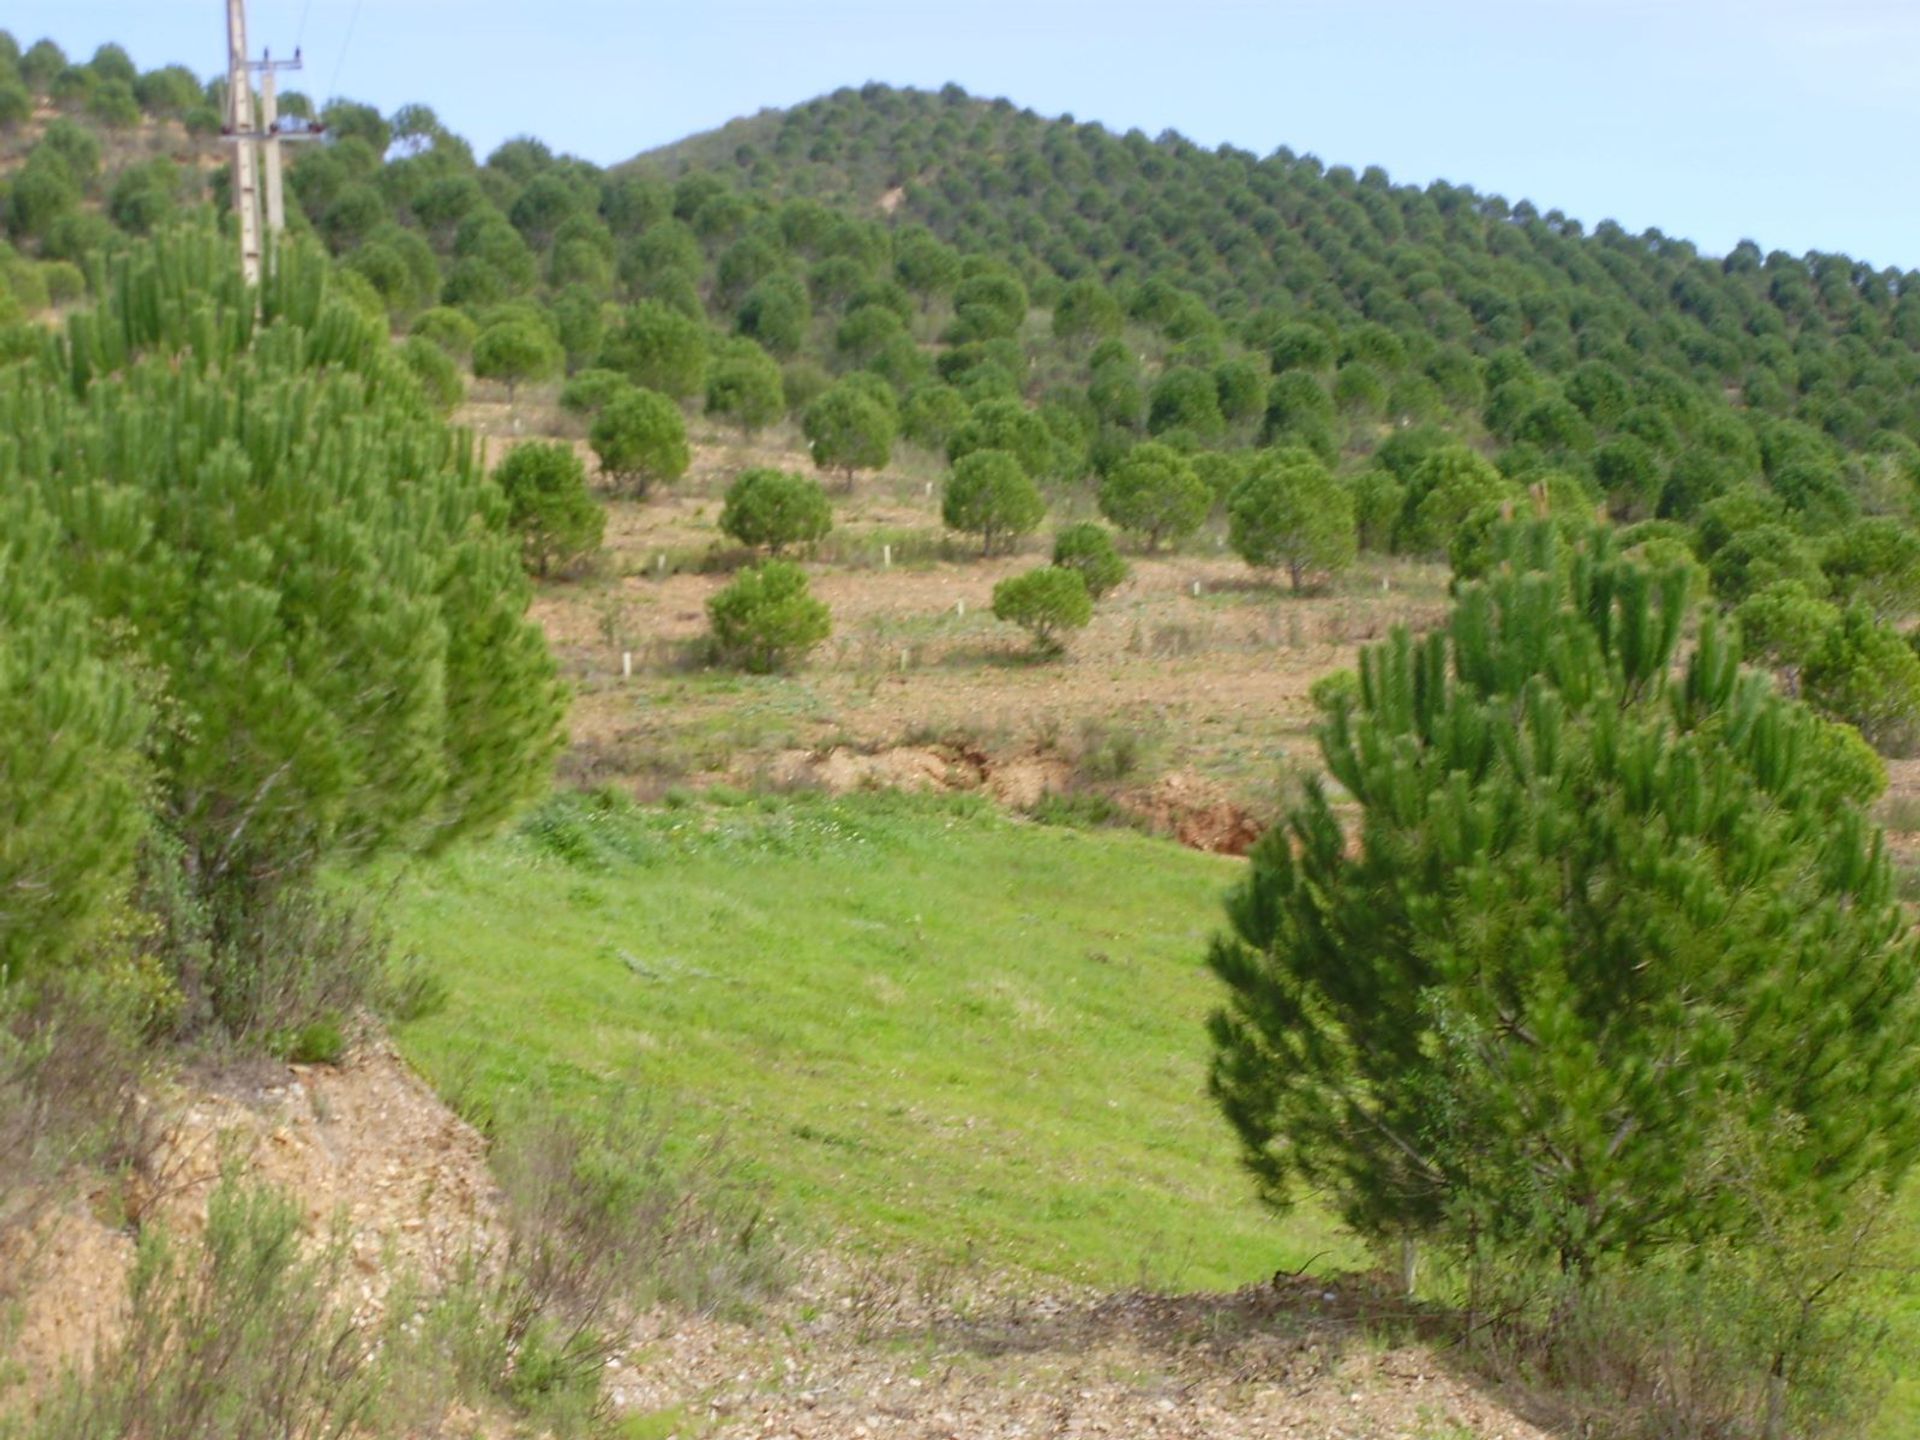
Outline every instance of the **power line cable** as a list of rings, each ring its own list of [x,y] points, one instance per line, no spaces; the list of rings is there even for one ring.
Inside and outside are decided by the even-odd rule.
[[[328,99],[337,98],[339,77],[344,65],[353,36],[354,27],[361,8],[361,0],[355,0],[344,34],[340,52],[324,98]]]

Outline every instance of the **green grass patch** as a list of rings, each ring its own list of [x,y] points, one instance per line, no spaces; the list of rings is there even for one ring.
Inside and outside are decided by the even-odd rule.
[[[590,796],[557,797],[516,832],[412,873],[395,900],[397,938],[439,965],[450,989],[446,1008],[399,1028],[401,1046],[436,1082],[484,1114],[532,1091],[584,1106],[615,1086],[636,1086],[691,1133],[718,1127],[800,1223],[887,1250],[906,1248],[1110,1285],[1231,1286],[1315,1259],[1336,1267],[1362,1258],[1331,1220],[1307,1210],[1278,1221],[1257,1207],[1203,1086],[1209,1050],[1202,1023],[1216,996],[1200,960],[1235,864],[1133,834],[1021,824],[977,801],[879,795],[805,796],[649,810]]]

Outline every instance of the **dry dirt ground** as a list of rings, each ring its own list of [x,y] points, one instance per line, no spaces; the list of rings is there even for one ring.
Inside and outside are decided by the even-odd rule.
[[[650,1417],[646,1434],[663,1437],[1009,1437],[1073,1436],[1296,1437],[1305,1440],[1533,1440],[1545,1436],[1422,1344],[1388,1345],[1367,1336],[1354,1298],[1322,1283],[1288,1279],[1231,1295],[1040,1293],[1016,1279],[822,1256],[803,1262],[796,1290],[749,1321],[733,1322],[663,1310],[637,1316],[627,1348],[609,1367],[606,1386],[619,1411]],[[132,1241],[114,1218],[132,1204],[187,1235],[199,1224],[222,1156],[244,1155],[250,1174],[300,1197],[316,1236],[344,1221],[354,1255],[350,1299],[363,1314],[378,1312],[401,1272],[438,1276],[499,1237],[498,1199],[480,1140],[377,1038],[361,1045],[343,1067],[277,1066],[190,1081],[151,1102],[164,1135],[142,1195],[83,1197],[47,1221],[28,1248],[0,1258],[0,1281],[31,1276],[7,1354],[33,1392],[66,1360],[85,1355],[119,1324]],[[443,1435],[506,1435],[499,1420],[464,1414]]]
[[[784,429],[751,441],[694,422],[695,462],[688,476],[641,502],[612,500],[602,560],[587,575],[543,585],[535,609],[574,688],[570,779],[626,785],[647,796],[679,784],[972,785],[965,766],[949,780],[926,751],[984,757],[985,767],[1064,765],[1046,788],[1097,778],[1178,833],[1239,837],[1217,848],[1244,848],[1244,834],[1272,809],[1287,774],[1314,764],[1308,687],[1396,624],[1431,625],[1445,612],[1444,568],[1370,559],[1325,592],[1298,596],[1253,574],[1227,550],[1218,518],[1177,552],[1129,556],[1134,571],[1057,661],[1036,663],[1021,632],[991,617],[995,582],[1046,561],[1052,526],[1094,515],[1090,492],[1056,496],[1051,521],[1014,556],[983,561],[968,538],[945,533],[938,514],[939,461],[908,450],[892,468],[846,487],[832,479],[837,529],[806,560],[815,592],[833,612],[834,635],[790,676],[743,677],[707,668],[702,651],[706,601],[748,557],[719,534],[716,524],[728,482],[749,464],[812,471],[795,435]],[[577,425],[549,406],[476,401],[461,414],[496,455],[517,439],[556,433],[572,438],[592,465]]]

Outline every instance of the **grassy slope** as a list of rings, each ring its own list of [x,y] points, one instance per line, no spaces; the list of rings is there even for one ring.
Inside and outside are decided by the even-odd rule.
[[[482,1107],[540,1087],[575,1101],[628,1080],[694,1124],[715,1120],[799,1217],[865,1243],[918,1248],[1106,1284],[1235,1285],[1327,1252],[1330,1264],[1361,1258],[1324,1217],[1304,1212],[1277,1223],[1254,1205],[1203,1087],[1212,983],[1199,962],[1235,865],[1125,832],[1086,833],[1017,823],[973,805],[867,795],[836,801],[806,798],[734,808],[632,812],[520,833],[411,876],[394,907],[402,938],[438,962],[454,985],[450,1008],[401,1031],[405,1051],[444,1087],[463,1089]]]

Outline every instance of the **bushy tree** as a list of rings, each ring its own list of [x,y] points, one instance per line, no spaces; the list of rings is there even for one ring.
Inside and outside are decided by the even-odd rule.
[[[1905,618],[1920,608],[1920,535],[1910,526],[1890,517],[1871,517],[1854,522],[1830,537],[1823,549],[1821,566],[1842,601],[1858,600],[1882,618]]]
[[[421,387],[422,392],[442,415],[449,414],[465,398],[466,390],[464,379],[453,359],[442,348],[419,336],[410,336],[398,346],[398,354]]]
[[[1013,540],[1036,529],[1046,513],[1046,503],[1035,484],[1014,456],[1001,449],[972,450],[955,462],[944,487],[941,518],[949,529],[982,536],[982,554],[990,556],[1009,546]]]
[[[1182,432],[1200,441],[1214,440],[1225,432],[1225,420],[1220,409],[1218,392],[1212,375],[1196,368],[1178,367],[1169,370],[1157,381],[1149,394],[1148,431],[1157,436],[1173,432]]]
[[[1920,736],[1920,655],[1893,629],[1877,620],[1867,605],[1856,603],[1839,614],[1838,622],[1827,627],[1805,657],[1800,676],[1803,697],[1817,709],[1858,729],[1863,738],[1883,753],[1898,755],[1910,754]]]
[[[1413,467],[1407,486],[1408,512],[1399,537],[1400,548],[1413,553],[1444,552],[1458,527],[1483,507],[1518,500],[1523,490],[1479,455],[1461,445],[1445,445],[1429,453]]]
[[[954,464],[976,451],[995,450],[1012,456],[1027,475],[1036,479],[1048,473],[1055,455],[1055,440],[1042,417],[1011,397],[980,400],[954,429],[947,445],[948,460]]]
[[[969,415],[969,408],[960,391],[948,384],[933,382],[915,387],[906,397],[901,414],[901,433],[905,439],[926,450],[944,451],[953,435]]]
[[[1052,326],[1055,337],[1074,346],[1087,344],[1119,335],[1123,326],[1123,315],[1119,304],[1108,289],[1096,280],[1084,277],[1065,286],[1053,307]]]
[[[519,384],[550,378],[559,371],[563,357],[558,345],[549,332],[535,322],[519,318],[510,318],[481,331],[474,343],[472,365],[476,378],[501,380],[507,387],[509,405],[513,404]]]
[[[460,311],[447,307],[433,307],[413,318],[410,334],[432,341],[455,358],[464,360],[470,356],[478,336],[478,328],[472,319]]]
[[[780,367],[764,349],[750,340],[735,339],[721,348],[709,370],[706,392],[706,413],[728,418],[750,435],[782,418],[787,409]]]
[[[54,557],[61,586],[117,643],[116,668],[150,677],[168,717],[141,745],[155,778],[147,799],[220,946],[247,952],[272,904],[329,863],[438,844],[497,819],[544,784],[562,713],[551,657],[525,614],[529,593],[503,507],[469,447],[429,407],[383,330],[329,293],[325,257],[290,243],[256,294],[244,287],[229,244],[209,230],[180,233],[134,250],[114,270],[97,307],[70,316],[66,335],[0,391],[0,493],[34,491],[66,537]],[[99,675],[86,682],[110,705],[117,682]]]
[[[707,336],[700,322],[657,300],[644,300],[625,311],[604,341],[598,365],[623,373],[637,386],[678,400],[702,393],[709,363]]]
[[[1353,498],[1310,451],[1278,450],[1264,452],[1228,498],[1229,544],[1239,556],[1255,569],[1285,568],[1296,593],[1309,574],[1334,575],[1351,565],[1358,551]]]
[[[1600,535],[1558,554],[1551,526],[1535,524],[1513,538],[1509,563],[1460,590],[1448,625],[1420,640],[1403,631],[1363,652],[1359,699],[1339,705],[1320,732],[1326,768],[1359,809],[1349,825],[1318,781],[1258,846],[1208,958],[1227,995],[1213,1019],[1213,1088],[1265,1198],[1283,1205],[1309,1187],[1328,1195],[1346,1221],[1375,1241],[1423,1235],[1456,1250],[1548,1259],[1577,1281],[1673,1247],[1755,1238],[1752,1187],[1812,1225],[1835,1221],[1862,1189],[1893,1187],[1920,1149],[1920,1114],[1908,1103],[1920,1066],[1920,950],[1893,894],[1887,859],[1859,806],[1859,769],[1833,763],[1821,722],[1752,673],[1711,618],[1682,662],[1675,655],[1688,616],[1683,583],[1615,562]]]
[[[1056,534],[1051,560],[1055,567],[1075,570],[1080,574],[1092,599],[1098,600],[1125,580],[1131,569],[1118,552],[1108,531],[1093,522],[1081,522],[1063,528]]]
[[[685,473],[691,461],[682,414],[668,397],[646,389],[631,388],[608,399],[592,423],[588,437],[602,471],[625,492],[642,499],[653,484],[673,481]]]
[[[821,485],[812,478],[769,468],[754,468],[743,471],[729,486],[718,523],[721,532],[750,547],[765,546],[775,558],[788,546],[813,544],[832,530],[832,507]]]
[[[571,414],[585,416],[597,415],[614,397],[632,390],[631,382],[620,372],[597,368],[590,368],[573,374],[559,390],[558,405]]]
[[[813,460],[818,469],[842,471],[850,487],[856,470],[882,468],[890,462],[897,424],[894,414],[875,395],[850,380],[835,385],[807,407],[801,425]]]
[[[571,445],[564,442],[529,442],[514,446],[494,470],[494,479],[507,498],[509,524],[521,537],[523,558],[531,572],[544,577],[556,568],[564,573],[584,563],[600,550],[606,514],[589,490],[584,466]]]
[[[811,307],[804,285],[795,277],[782,273],[767,277],[752,288],[743,301],[736,318],[739,334],[755,340],[777,357],[791,357],[802,347],[812,316]]]
[[[1100,485],[1098,500],[1101,513],[1119,528],[1142,535],[1148,552],[1157,549],[1163,540],[1177,540],[1193,532],[1204,521],[1213,500],[1210,492],[1185,456],[1165,445],[1150,441],[1133,448],[1115,464]]]
[[[1056,654],[1063,648],[1065,632],[1086,627],[1092,616],[1093,602],[1082,574],[1076,569],[1048,565],[998,582],[993,590],[992,609],[996,618],[1020,626],[1030,634],[1035,650],[1043,654]]]
[[[720,661],[760,674],[787,668],[797,663],[831,634],[831,618],[826,605],[811,595],[804,570],[791,562],[774,560],[746,570],[707,602],[714,648]]]

